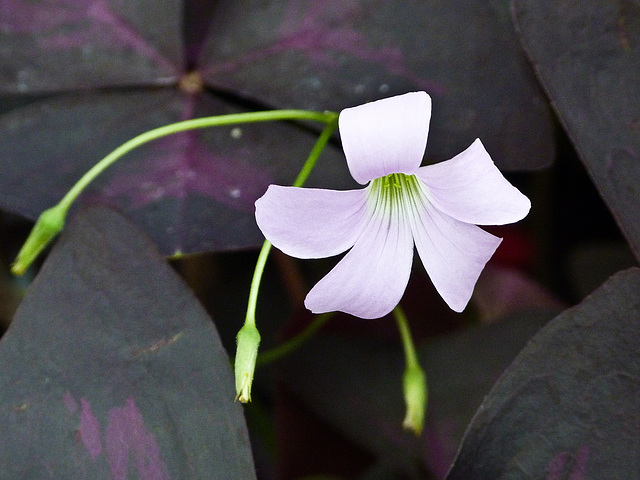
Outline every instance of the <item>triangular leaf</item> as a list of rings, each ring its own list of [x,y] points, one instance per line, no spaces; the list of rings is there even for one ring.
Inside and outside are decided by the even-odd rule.
[[[638,434],[640,414],[640,361],[639,352],[640,310],[640,269],[632,268],[613,277],[578,306],[564,312],[541,330],[518,356],[484,401],[469,427],[459,453],[446,480],[490,480],[519,478],[574,479],[637,478],[640,474],[640,438]]]
[[[234,382],[228,358],[211,321],[192,294],[139,231],[112,210],[94,209],[79,214],[62,236],[27,293],[9,329],[0,342],[0,425],[0,465],[4,479],[114,479],[135,478],[161,480],[172,478],[206,479],[255,478],[248,438],[241,407],[234,400]]]
[[[378,97],[424,88],[433,93],[435,109],[426,161],[450,158],[480,136],[502,168],[534,168],[550,163],[552,143],[548,113],[518,51],[512,47],[513,30],[502,2],[406,2],[393,5],[373,0],[350,0],[346,2],[272,2],[267,6],[254,0],[218,2],[211,8],[214,21],[194,77],[186,77],[182,46],[180,3],[176,0],[124,3],[119,0],[99,0],[76,6],[77,0],[37,1],[11,0],[0,13],[8,40],[0,50],[0,70],[10,73],[5,82],[13,93],[171,83],[169,89],[124,90],[48,99],[4,116],[0,124],[0,205],[32,219],[59,200],[78,177],[106,153],[141,131],[167,122],[239,110],[208,93],[197,79],[187,87],[179,80],[202,76],[205,84],[231,92],[236,98],[250,96],[266,106],[337,110]],[[132,152],[122,168],[113,167],[84,201],[117,206],[147,230],[165,254],[255,246],[263,240],[252,219],[252,203],[270,183],[291,184],[315,137],[294,127],[270,124],[242,129],[242,139],[230,139],[230,129],[182,134],[148,149]],[[332,189],[352,186],[341,152],[328,148],[309,184]],[[477,27],[464,29],[469,40],[461,43],[456,34],[467,24]],[[194,19],[185,19],[186,29]]]
[[[393,342],[376,340],[362,336],[355,338],[342,338],[328,335],[312,341],[285,363],[279,374],[289,389],[335,429],[383,461],[391,472],[407,474],[409,478],[416,478],[417,473],[425,469],[440,477],[444,475],[455,455],[456,449],[470,419],[495,380],[510,363],[525,343],[551,316],[547,313],[537,312],[515,316],[491,326],[471,329],[423,343],[419,348],[420,362],[426,372],[429,385],[429,407],[424,435],[419,439],[402,429],[404,406],[402,395],[403,354],[399,339]]]
[[[114,206],[124,211],[150,235],[164,254],[184,253],[256,246],[264,240],[254,221],[254,202],[271,183],[292,184],[318,137],[295,126],[281,122],[273,123],[223,127],[172,135],[143,146],[129,153],[100,176],[79,201],[87,203]],[[197,96],[185,95],[176,90],[163,90],[59,96],[47,101],[42,101],[4,115],[0,121],[0,205],[35,219],[40,212],[56,204],[84,173],[104,156],[124,142],[146,130],[186,118],[237,112],[241,110],[206,93]],[[341,151],[329,145],[309,180],[309,185],[344,188],[355,185],[349,174]]]
[[[82,1],[78,0],[37,1],[19,0],[3,0],[0,10],[0,29],[2,33],[2,45],[0,49],[0,91],[15,93],[36,93],[93,87],[135,85],[164,85],[175,82],[183,68],[181,0],[141,0],[134,2],[115,0]]]
[[[506,2],[478,2],[474,0],[403,2],[390,2],[385,0],[299,1],[224,0],[216,2],[208,43],[202,53],[200,68],[208,84],[247,95],[264,103],[284,108],[301,108],[338,110],[383,97],[424,89],[434,97],[434,111],[427,155],[430,161],[451,158],[480,137],[500,167],[510,169],[538,168],[550,164],[552,157],[552,134],[547,107],[530,71],[523,61],[509,17]]]
[[[565,0],[514,0],[514,18],[520,31],[522,42],[568,133],[606,203],[612,211],[638,259],[640,259],[640,224],[637,213],[640,209],[640,96],[638,90],[640,75],[640,3],[632,0],[586,0],[578,2]]]

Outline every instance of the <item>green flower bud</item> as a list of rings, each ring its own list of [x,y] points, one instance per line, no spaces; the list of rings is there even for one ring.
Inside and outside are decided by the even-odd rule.
[[[427,400],[427,386],[425,372],[418,366],[407,368],[404,373],[403,380],[404,394],[406,406],[406,415],[403,424],[404,429],[413,431],[418,437],[424,428]]]
[[[238,333],[237,338],[237,348],[235,360],[235,376],[236,390],[237,394],[236,399],[243,403],[251,402],[251,390],[260,339],[260,335],[254,324],[245,323]]]
[[[64,225],[67,209],[58,205],[44,211],[40,216],[37,221],[11,267],[11,271],[16,275],[22,275],[41,252],[62,229]]]

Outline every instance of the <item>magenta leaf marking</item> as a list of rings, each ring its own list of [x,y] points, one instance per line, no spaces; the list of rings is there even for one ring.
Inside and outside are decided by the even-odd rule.
[[[70,414],[73,414],[77,412],[78,407],[77,403],[75,399],[70,392],[66,392],[63,397],[63,401],[66,407]]]
[[[106,446],[108,461],[112,471],[112,480],[126,480],[130,453],[134,453],[138,474],[141,480],[171,480],[168,471],[160,455],[159,448],[154,436],[147,432],[140,412],[136,406],[133,399],[128,398],[124,407],[114,408],[108,412],[109,421],[106,431]]]
[[[160,68],[173,75],[179,74],[179,68],[169,61],[151,45],[122,17],[114,13],[106,0],[58,0],[33,4],[19,0],[4,0],[0,12],[0,26],[10,33],[32,35],[43,48],[53,50],[68,50],[79,47],[84,52],[89,51],[98,44],[108,46],[115,45],[131,49],[150,59]]]
[[[457,447],[455,440],[457,437],[455,433],[456,429],[456,418],[448,417],[429,424],[425,430],[425,434],[428,446],[426,456],[428,464],[438,478],[445,478],[446,474],[449,469],[452,462],[454,460]]]
[[[589,446],[582,446],[573,458],[568,452],[562,452],[556,455],[548,464],[546,480],[586,480],[587,476],[586,466],[589,455]],[[570,468],[569,472],[566,471]]]
[[[270,183],[274,181],[267,171],[240,159],[244,157],[251,157],[250,153],[242,150],[249,147],[243,147],[227,157],[214,155],[206,149],[199,139],[200,132],[192,131],[175,134],[161,139],[150,146],[154,153],[146,156],[141,165],[124,166],[102,189],[100,196],[110,204],[117,205],[119,200],[128,198],[128,208],[138,208],[168,197],[183,201],[190,194],[199,194],[241,211],[253,213],[255,200],[262,195]],[[187,107],[181,119],[191,118],[191,109]],[[88,195],[84,198],[90,202],[94,199]]]
[[[102,452],[102,444],[100,438],[100,427],[97,419],[91,410],[90,404],[86,398],[80,398],[81,410],[79,432],[83,444],[94,461],[99,457]]]
[[[305,12],[300,12],[300,6],[298,2],[289,2],[280,31],[283,37],[282,41],[277,44],[285,50],[292,49],[307,52],[312,59],[332,65],[336,64],[327,53],[327,49],[350,54],[363,60],[382,63],[396,68],[402,65],[403,57],[402,51],[396,47],[386,47],[376,50],[368,45],[365,37],[355,30],[347,26],[332,22],[324,23],[318,20],[326,16],[328,8],[332,8],[331,14],[338,17],[342,21],[346,18],[354,17],[355,9],[343,3],[336,7],[335,2],[328,2],[324,0],[311,4]],[[291,30],[290,26],[298,24],[297,30]]]
[[[102,445],[100,437],[100,427],[99,422],[92,411],[89,401],[83,397],[80,401],[81,410],[80,414],[79,425],[77,431],[80,440],[94,461],[99,457],[102,452]],[[66,392],[63,397],[63,401],[70,414],[75,414],[78,410],[78,403],[70,392]]]
[[[117,203],[121,198],[129,198],[128,207],[136,209],[165,198],[183,200],[190,194],[199,194],[213,199],[228,206],[244,212],[253,212],[255,199],[263,193],[272,180],[265,171],[232,157],[215,156],[199,144],[195,144],[182,155],[175,155],[169,150],[162,150],[159,146],[157,156],[143,160],[143,164],[136,171],[117,175],[106,185],[100,195],[109,202]],[[172,138],[174,146],[178,141],[188,142],[189,134],[178,134]],[[191,158],[187,163],[186,157]]]
[[[548,471],[547,480],[560,480],[566,464],[568,456],[567,452],[562,452],[558,454],[549,462],[547,470]]]
[[[137,209],[166,198],[184,200],[191,194],[198,194],[244,212],[253,213],[255,200],[263,194],[266,189],[274,180],[265,170],[240,159],[244,157],[252,157],[251,152],[244,152],[248,147],[242,147],[226,157],[214,155],[206,149],[200,140],[198,130],[174,134],[159,140],[150,146],[154,152],[140,161],[142,165],[124,165],[121,169],[101,190],[99,197],[89,194],[85,195],[85,200],[90,203],[105,200],[108,204],[118,206],[124,198],[128,199],[127,208]],[[193,118],[193,97],[181,113],[180,121]]]
[[[106,448],[107,461],[111,471],[112,480],[127,480],[130,456],[133,456],[138,475],[141,480],[171,480],[168,470],[161,456],[159,447],[154,436],[147,431],[142,416],[133,399],[129,397],[123,407],[116,407],[108,410],[108,424],[104,432]],[[99,421],[93,413],[89,401],[84,397],[79,400],[81,408],[78,431],[79,437],[83,445],[89,453],[93,461],[97,460],[103,452]],[[63,401],[68,411],[72,414],[76,413],[78,409],[77,401],[70,392],[66,392],[63,397]]]
[[[230,72],[244,65],[253,63],[284,52],[295,50],[306,53],[313,62],[330,66],[336,66],[336,62],[328,52],[346,53],[361,60],[379,64],[393,74],[407,78],[418,87],[433,94],[444,94],[444,88],[441,84],[428,81],[412,72],[405,66],[403,53],[400,48],[389,46],[375,48],[369,45],[364,35],[347,25],[339,24],[346,18],[358,19],[358,1],[336,2],[322,1],[312,2],[304,13],[300,12],[300,4],[296,2],[289,2],[280,31],[282,39],[264,48],[252,52],[237,60],[233,60],[210,68],[207,73],[212,75]],[[332,16],[339,20],[323,20]],[[290,28],[297,23],[297,29]]]

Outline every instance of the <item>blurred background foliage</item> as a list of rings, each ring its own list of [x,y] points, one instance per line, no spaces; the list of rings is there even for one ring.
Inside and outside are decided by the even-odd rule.
[[[38,265],[23,279],[9,276],[9,267],[37,214],[57,201],[87,168],[134,134],[174,120],[238,111],[278,108],[339,109],[420,88],[430,92],[435,102],[425,163],[451,158],[479,136],[506,177],[532,199],[531,215],[515,226],[488,229],[506,239],[480,279],[469,308],[460,316],[445,309],[418,261],[402,303],[410,318],[429,377],[431,396],[426,434],[418,440],[401,434],[402,402],[400,394],[401,353],[394,325],[388,318],[366,322],[337,314],[313,341],[292,357],[257,369],[254,402],[245,408],[259,478],[297,479],[362,478],[444,478],[468,424],[492,385],[534,333],[560,312],[577,303],[616,272],[637,264],[637,218],[639,119],[637,84],[640,31],[640,7],[636,1],[534,1],[384,2],[368,0],[341,2],[184,1],[136,2],[137,8],[116,0],[33,2],[13,0],[0,7],[0,92],[0,320],[5,330]],[[234,352],[235,335],[243,319],[260,236],[252,221],[252,203],[271,182],[290,183],[314,141],[318,125],[290,124],[178,135],[157,148],[146,146],[114,167],[82,197],[74,214],[87,204],[114,207],[144,229],[164,255],[185,254],[169,260],[212,317],[227,352]],[[312,321],[301,303],[310,286],[334,264],[334,260],[299,262],[274,251],[260,294],[258,320],[264,351],[281,343]],[[351,187],[336,137],[320,162],[311,185],[335,188]],[[209,188],[179,181],[173,190],[165,184],[195,172]],[[630,119],[631,125],[626,131],[616,122]]]

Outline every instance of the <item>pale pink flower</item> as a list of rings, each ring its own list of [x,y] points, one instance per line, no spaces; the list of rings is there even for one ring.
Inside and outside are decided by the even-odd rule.
[[[356,181],[367,187],[357,190],[339,191],[271,185],[263,197],[256,201],[256,220],[265,237],[276,247],[290,256],[309,259],[333,256],[349,250],[333,269],[312,288],[305,300],[306,307],[315,313],[340,311],[364,318],[376,318],[386,315],[399,303],[408,282],[413,258],[414,243],[425,268],[439,294],[454,311],[460,312],[466,307],[480,273],[502,240],[486,232],[476,225],[500,225],[515,222],[526,216],[530,209],[530,201],[503,177],[479,140],[451,160],[420,167],[426,146],[431,112],[431,98],[424,92],[414,92],[342,110],[339,119],[341,138],[350,173]]]

